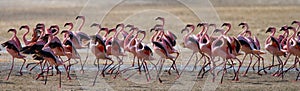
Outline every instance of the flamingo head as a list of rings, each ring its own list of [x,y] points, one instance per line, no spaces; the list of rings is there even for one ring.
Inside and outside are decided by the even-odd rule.
[[[134,28],[134,25],[129,24],[124,27],[128,28],[126,27],[133,28]]]
[[[114,27],[113,29],[109,29],[108,32],[108,34],[112,32],[115,32],[116,34],[116,29]]]
[[[59,26],[57,25],[53,25],[49,27],[51,28],[49,29],[55,29],[59,30]]]
[[[287,28],[287,29],[294,30],[296,30],[294,27],[290,26],[288,27]]]
[[[158,17],[154,20],[159,20],[164,21],[164,18],[162,17]]]
[[[24,25],[20,27],[19,30],[23,30],[21,29],[25,28],[28,30],[29,30],[29,26],[28,25]]]
[[[272,32],[277,29],[274,27],[269,27],[265,33]]]
[[[60,34],[67,33],[71,33],[67,30],[63,30],[63,32],[62,30]]]
[[[282,26],[284,27],[280,27],[282,28],[278,31],[287,31],[288,29],[287,30],[288,26],[286,25]]]
[[[300,25],[300,21],[294,20],[296,21],[293,21],[291,25],[296,24]]]
[[[187,29],[188,27],[194,29],[195,28],[194,25],[190,24],[187,24],[186,27]]]
[[[122,27],[123,29],[124,25],[125,24],[121,23],[117,25],[116,28],[117,30],[118,27]]]
[[[11,32],[16,33],[17,32],[16,29],[9,29],[8,32]]]
[[[199,23],[198,22],[197,27],[208,26],[208,23]]]
[[[212,32],[214,33],[221,32],[223,35],[223,32],[226,30],[220,29],[216,29]]]
[[[35,26],[38,27],[40,27],[45,28],[45,24],[43,23],[39,23]]]
[[[209,26],[211,26],[215,28],[216,28],[216,24],[209,24]]]
[[[223,23],[221,27],[225,26],[230,27],[231,27],[231,24],[229,23]]]
[[[240,23],[238,26],[242,26],[242,28],[246,28],[244,27],[249,25],[245,22]]]
[[[181,33],[185,32],[183,31],[188,31],[187,27],[186,29],[185,27],[184,29],[182,29]]]
[[[76,20],[80,18],[84,20],[86,18],[83,16],[78,16],[75,18]]]
[[[92,27],[99,26],[97,27],[101,28],[101,25],[97,23],[93,23],[90,27]]]
[[[73,23],[72,22],[68,22],[66,23],[65,23],[64,27],[69,26],[73,27]]]

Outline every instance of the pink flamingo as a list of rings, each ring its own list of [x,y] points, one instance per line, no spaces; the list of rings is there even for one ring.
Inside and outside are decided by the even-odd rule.
[[[76,34],[76,32],[71,32],[70,34],[75,36],[70,37],[73,44],[74,44],[75,48],[80,49],[84,48],[84,47],[81,42],[79,38]],[[73,23],[69,22],[65,23],[64,27],[70,26],[71,27],[67,30],[71,31],[73,28]]]
[[[19,30],[22,30],[24,27],[27,31],[22,35],[24,36],[22,36],[24,44],[27,46],[31,43],[36,42],[38,39],[37,33],[34,28],[34,31],[33,29],[32,39],[31,40],[27,40],[26,37],[30,30],[28,25],[25,25],[21,26]]]
[[[93,42],[91,44],[91,49],[92,53],[96,56],[98,71],[97,72],[94,80],[93,85],[95,85],[96,79],[100,71],[100,66],[99,59],[108,60],[112,61],[111,62],[111,64],[110,65],[106,67],[106,64],[102,70],[101,74],[103,75],[101,76],[105,76],[104,71],[105,73],[105,70],[111,66],[114,62],[111,57],[108,56],[106,52],[107,52],[105,43],[104,42],[101,36],[97,34],[91,37]]]
[[[191,59],[194,55],[194,54],[198,52],[202,54],[203,54],[200,49],[199,41],[198,43],[196,36],[194,35],[190,35],[194,32],[195,26],[193,25],[189,24],[180,32],[183,33],[185,31],[188,31],[188,33],[184,36],[184,47],[189,49],[193,51],[193,52],[189,59],[187,63],[184,67],[182,71],[181,73],[180,71],[180,76],[185,69],[191,60]],[[190,30],[189,32],[187,28],[190,27],[191,28],[191,32]],[[196,61],[198,61],[197,59]],[[203,55],[202,56],[203,58]]]
[[[23,59],[24,60],[19,72],[21,76],[22,74],[22,72],[21,72],[24,65],[26,61],[25,56],[21,54],[20,55],[20,50],[18,48],[18,42],[15,40],[19,40],[18,39],[16,36],[17,31],[14,29],[9,29],[8,32],[12,32],[14,33],[12,37],[7,41],[1,44],[4,48],[5,46],[7,51],[12,57],[12,63],[10,71],[7,77],[6,76],[6,80],[8,80],[13,69],[14,64],[14,60],[15,58],[19,59]]]
[[[216,65],[214,59],[216,57],[221,57],[223,60],[221,64],[224,64],[223,69],[222,67],[223,71],[222,77],[221,80],[221,84],[223,80],[223,77],[226,71],[226,66],[228,58],[229,59],[235,59],[239,62],[239,66],[237,72],[236,70],[235,75],[233,79],[233,80],[237,81],[239,80],[238,76],[241,65],[242,65],[240,60],[237,57],[236,59],[236,55],[233,54],[233,51],[232,46],[228,40],[225,35],[224,30],[223,30],[218,29],[213,32],[221,32],[222,34],[219,38],[214,41],[213,42],[211,47],[212,51],[211,60],[213,66],[212,67],[211,72],[213,75],[213,82],[215,78],[215,75],[213,71],[215,69]]]
[[[264,58],[259,55],[262,54],[266,54],[262,51],[260,51],[260,45],[258,40],[257,37],[252,38],[251,31],[249,31],[249,27],[247,23],[242,22],[242,23],[239,24],[239,26],[242,26],[243,30],[245,27],[245,30],[238,35],[238,40],[241,44],[242,48],[241,46],[241,51],[243,51],[245,53],[243,59],[242,58],[242,63],[243,63],[246,57],[246,56],[251,55],[249,56],[250,58],[250,62],[244,74],[243,75],[243,76],[247,76],[246,75],[250,66],[252,62],[252,58],[253,56],[257,57],[257,61],[255,62],[258,62],[258,69],[259,71],[260,61],[262,58],[262,64],[264,69]],[[247,33],[249,36],[248,38],[246,35]],[[266,72],[265,69],[264,72]],[[258,74],[260,74],[259,72]]]
[[[157,64],[160,63],[160,65],[161,65],[157,75],[158,80],[161,82],[162,82],[160,76],[161,71],[163,67],[163,65],[165,61],[165,59],[169,59],[173,62],[170,68],[169,69],[168,73],[169,72],[170,75],[170,70],[171,68],[175,69],[175,72],[176,70],[178,76],[177,78],[179,78],[179,76],[180,76],[176,66],[176,63],[175,62],[177,57],[170,55],[170,53],[166,47],[167,45],[168,44],[161,39],[158,40],[162,40],[162,42],[158,41],[152,41],[153,46],[153,50],[161,57]],[[163,31],[163,29],[159,28],[157,28],[156,31]]]
[[[281,61],[280,56],[284,56],[287,54],[283,51],[282,50],[282,49],[277,39],[275,38],[274,37],[274,36],[276,29],[275,27],[269,27],[266,32],[266,33],[271,32],[271,35],[266,39],[265,44],[265,48],[268,52],[272,54],[273,58],[274,61],[274,56],[276,56],[279,63],[278,66],[278,70],[272,75],[279,75],[276,73],[278,73],[283,70],[283,64],[282,59]],[[274,66],[277,66],[273,64],[273,61],[271,66],[268,67],[270,68]],[[281,65],[282,67],[280,67]]]
[[[85,34],[87,33],[81,32],[81,30],[85,22],[85,17],[83,16],[78,16],[77,15],[76,20],[81,19],[82,19],[82,22],[78,30],[78,31],[75,32],[75,34],[79,39],[82,44],[83,41],[87,41],[91,39],[90,38],[89,35]]]

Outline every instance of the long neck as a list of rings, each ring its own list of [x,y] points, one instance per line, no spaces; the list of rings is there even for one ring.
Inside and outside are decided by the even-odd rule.
[[[231,29],[231,25],[228,25],[228,28],[224,33],[225,36],[229,31]]]
[[[149,41],[154,42],[156,37],[158,33],[158,31],[156,31],[151,37],[150,39],[152,39]]]
[[[82,22],[78,30],[78,31],[82,31],[81,30],[85,22],[85,20],[86,19],[82,18]]]
[[[124,41],[124,46],[126,46],[128,44],[130,40],[129,40],[132,35],[133,35],[134,31],[133,29],[127,36]]]
[[[27,43],[27,41],[26,37],[29,32],[29,28],[25,28],[28,30],[23,34],[22,39],[23,37],[23,41],[26,45]]]
[[[70,28],[67,30],[71,31],[73,29],[73,25],[70,25]]]
[[[204,31],[206,30],[206,27],[204,25],[202,29],[197,35],[198,36],[202,36]]]

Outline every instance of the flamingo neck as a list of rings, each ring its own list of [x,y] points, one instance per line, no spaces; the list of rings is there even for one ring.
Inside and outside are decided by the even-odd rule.
[[[22,39],[23,37],[23,41],[27,46],[27,41],[26,36],[27,36],[29,32],[29,28],[25,28],[28,30],[23,34]]]
[[[153,39],[155,39],[158,33],[158,31],[157,31],[151,36],[150,40],[151,39],[150,41],[152,42],[156,41]]]
[[[228,35],[227,34],[230,30],[231,29],[231,25],[228,25],[228,29],[224,32],[224,35]]]
[[[82,18],[82,22],[78,30],[78,31],[82,31],[81,30],[85,22],[85,20],[86,19]]]

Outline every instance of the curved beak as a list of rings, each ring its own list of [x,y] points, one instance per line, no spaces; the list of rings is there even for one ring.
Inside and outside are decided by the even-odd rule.
[[[221,27],[231,25],[228,23],[223,23]]]
[[[69,22],[67,23],[65,23],[64,27],[66,27],[68,25],[73,26],[73,23]]]
[[[16,32],[16,29],[9,29],[8,32]]]
[[[26,25],[22,26],[18,29],[21,30],[24,28],[25,28],[29,29],[30,28]]]
[[[84,19],[86,17],[82,16],[78,16],[77,15],[76,20],[80,18]]]
[[[100,26],[100,24],[94,23],[89,27]]]
[[[60,34],[66,33],[70,32],[67,30],[63,30],[63,32],[62,30]]]
[[[121,26],[124,27],[124,24],[122,22],[120,25],[119,23],[116,27],[116,29]]]
[[[164,18],[160,17],[158,17],[154,20],[164,20]]]
[[[187,27],[186,29],[185,27],[184,29],[182,29],[181,33],[185,32],[183,31],[188,31]]]
[[[273,28],[268,28],[266,32],[265,33],[271,32]]]
[[[300,23],[299,21],[294,21],[290,24],[292,25],[295,24]]]
[[[197,27],[199,27],[203,26],[203,23],[199,23],[198,22]]]

